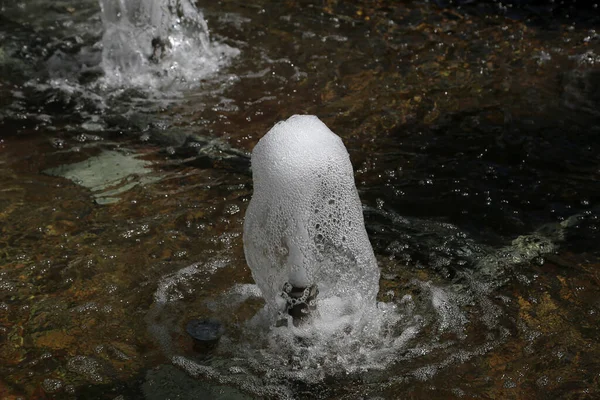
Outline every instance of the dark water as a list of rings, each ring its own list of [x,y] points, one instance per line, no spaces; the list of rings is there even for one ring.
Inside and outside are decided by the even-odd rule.
[[[498,398],[597,398],[600,386],[599,303],[600,123],[600,38],[594,30],[595,20],[559,10],[516,8],[516,14],[473,5],[445,8],[429,3],[308,1],[200,2],[213,40],[241,50],[217,71],[191,86],[118,88],[102,86],[101,15],[97,2],[30,1],[0,3],[0,398],[281,398],[364,399],[491,397]],[[293,361],[283,364],[269,346],[247,332],[243,325],[263,306],[259,298],[226,294],[253,282],[244,260],[241,235],[244,211],[252,192],[249,153],[257,141],[274,123],[297,113],[315,114],[343,139],[352,159],[368,231],[381,269],[380,300],[396,305],[404,318],[401,333],[419,316],[420,332],[404,346],[374,360],[382,367],[362,370],[333,351],[342,361],[299,373]],[[224,345],[209,360],[196,356],[184,331],[187,320],[199,316],[220,317],[226,328]],[[194,370],[180,358],[188,357],[207,369]],[[446,311],[432,304],[442,295]],[[79,173],[93,167],[95,178]]]

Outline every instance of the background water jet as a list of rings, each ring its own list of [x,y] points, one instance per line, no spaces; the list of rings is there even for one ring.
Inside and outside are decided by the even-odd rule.
[[[239,51],[228,46],[211,42],[207,24],[201,11],[189,0],[148,1],[132,0],[100,0],[104,27],[102,65],[106,76],[105,81],[108,86],[113,87],[125,86],[144,87],[166,90],[194,87],[209,75],[216,73],[227,61],[230,57],[237,55]]]
[[[287,295],[283,287],[307,288],[315,286],[319,292],[317,303],[340,302],[333,307],[342,315],[373,307],[378,290],[379,271],[365,230],[361,204],[355,187],[353,169],[347,152],[340,138],[328,129],[317,117],[296,115],[276,124],[259,142],[252,152],[253,194],[247,210],[244,225],[244,251],[253,275],[272,313],[282,310],[282,294]]]

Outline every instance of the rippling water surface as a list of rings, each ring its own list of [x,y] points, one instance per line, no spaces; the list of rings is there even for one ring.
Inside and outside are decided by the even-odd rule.
[[[164,24],[120,11],[103,17],[97,1],[0,1],[0,398],[196,399],[293,398],[301,399],[494,398],[596,398],[599,394],[600,262],[599,258],[600,168],[600,38],[594,9],[492,6],[477,2],[447,9],[444,2],[231,1],[190,3],[170,1],[171,13]],[[315,114],[343,139],[352,159],[368,232],[381,270],[379,305],[369,318],[352,322],[353,331],[335,330],[340,321],[322,321],[314,328],[271,328],[260,318],[264,304],[245,263],[242,245],[243,216],[252,192],[249,152],[271,125],[294,114]],[[196,353],[184,327],[188,319],[218,316],[226,330],[218,347],[209,354]],[[173,40],[163,49],[146,42],[165,35]]]

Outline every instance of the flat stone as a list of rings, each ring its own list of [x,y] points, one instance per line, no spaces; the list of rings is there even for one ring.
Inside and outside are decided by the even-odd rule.
[[[151,162],[136,158],[135,154],[112,150],[106,150],[99,155],[77,163],[64,165],[44,171],[48,175],[59,176],[69,179],[78,184],[91,190],[97,203],[102,205],[115,203],[120,200],[119,195],[140,184],[146,184],[158,181],[160,177],[153,174],[150,168]]]

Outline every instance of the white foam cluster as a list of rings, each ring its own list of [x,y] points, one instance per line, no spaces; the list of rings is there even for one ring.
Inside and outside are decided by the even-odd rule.
[[[315,116],[297,115],[276,124],[259,142],[252,152],[254,192],[246,213],[244,228],[244,247],[246,259],[254,277],[271,311],[281,311],[283,299],[281,295],[284,284],[288,282],[297,287],[307,287],[316,283],[319,290],[318,301],[336,305],[336,314],[350,314],[360,309],[374,306],[378,290],[379,270],[365,229],[361,204],[354,182],[353,170],[348,153],[340,138]]]

